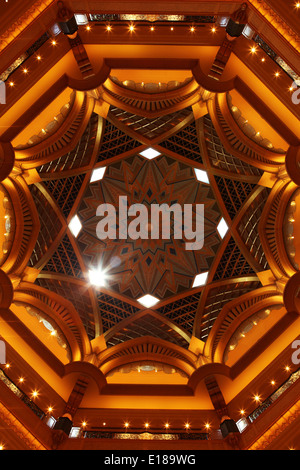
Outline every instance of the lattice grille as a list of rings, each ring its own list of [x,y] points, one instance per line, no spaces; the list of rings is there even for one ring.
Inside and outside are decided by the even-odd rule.
[[[111,337],[107,342],[108,347],[110,347],[131,339],[139,337],[148,336],[152,336],[178,345],[185,348],[189,347],[189,343],[180,335],[162,321],[156,318],[151,315],[146,315],[134,321],[118,332]]]
[[[63,239],[61,243],[44,268],[43,271],[48,271],[54,273],[63,274],[74,277],[79,278],[83,278],[83,274],[79,263],[71,243],[67,235]]]
[[[83,174],[63,179],[51,180],[45,181],[44,183],[48,190],[51,194],[57,203],[65,217],[67,218],[74,204],[81,187],[85,177],[85,175]]]
[[[191,334],[193,333],[194,320],[200,298],[200,294],[196,294],[180,299],[165,306],[157,310],[160,314],[164,315],[168,318],[173,322],[184,329]]]
[[[115,125],[106,120],[104,132],[98,156],[98,162],[120,155],[126,152],[134,149],[142,145],[142,144],[126,134],[116,127]]]
[[[251,274],[255,274],[252,268],[248,263],[245,258],[240,251],[233,238],[231,238],[228,243],[228,244],[220,261],[213,280],[217,280],[229,278]]]
[[[98,123],[99,119],[98,115],[93,113],[86,129],[74,149],[61,157],[41,166],[37,169],[41,177],[47,177],[49,173],[54,173],[86,167],[90,163],[95,144],[98,127]]]
[[[54,210],[50,204],[42,193],[36,185],[32,185],[29,187],[38,212],[41,227],[38,236],[37,241],[29,262],[29,266],[35,266],[41,259],[45,255],[47,251],[50,247],[57,236],[62,227],[62,225],[57,216]]]
[[[197,162],[203,163],[202,157],[200,151],[197,132],[196,122],[194,121],[193,123],[186,127],[175,135],[164,141],[160,143],[160,146],[173,152]]]
[[[259,287],[261,283],[258,281],[249,282],[233,283],[223,286],[216,287],[211,289],[206,300],[200,327],[201,327],[200,339],[205,342],[209,333],[215,321],[222,309],[226,304],[234,299],[251,291]]]
[[[240,234],[242,239],[247,247],[254,258],[259,264],[263,270],[268,269],[268,262],[265,255],[261,242],[258,230],[259,223],[262,215],[265,204],[271,189],[265,188],[255,199],[249,207],[241,221],[239,225],[238,230]]]
[[[90,298],[85,288],[83,288],[77,284],[71,282],[54,280],[55,279],[43,278],[36,278],[36,284],[53,292],[61,296],[65,299],[71,302],[78,313],[83,323],[85,329],[88,335],[89,339],[94,339],[95,335],[95,323],[93,313],[93,309]]]
[[[122,125],[126,125],[131,130],[144,137],[151,140],[159,137],[172,129],[191,114],[191,108],[187,108],[167,115],[154,118],[148,118],[141,116],[116,108],[112,108],[110,112],[110,116],[113,116],[113,119],[117,119]]]
[[[263,171],[248,164],[228,153],[224,147],[214,127],[209,115],[206,115],[203,119],[203,124],[204,132],[208,154],[211,163],[213,167],[232,173],[244,175],[255,176],[261,177]]]
[[[239,181],[237,181],[217,176],[215,176],[215,180],[229,215],[233,219],[241,208],[248,197],[257,185]]]
[[[100,292],[97,296],[98,304],[102,322],[103,330],[104,332],[108,330],[115,325],[139,311],[139,308],[136,307],[123,301]]]

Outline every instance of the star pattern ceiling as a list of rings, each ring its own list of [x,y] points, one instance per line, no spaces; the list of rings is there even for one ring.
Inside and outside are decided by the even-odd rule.
[[[29,264],[40,269],[36,284],[66,296],[78,310],[90,338],[102,332],[110,346],[119,343],[123,324],[127,332],[131,322],[136,326],[142,321],[149,329],[136,329],[152,335],[151,323],[143,318],[147,311],[137,300],[148,293],[160,300],[150,311],[158,316],[162,336],[167,324],[169,332],[176,344],[188,346],[190,337],[196,334],[205,341],[222,307],[230,300],[262,286],[256,273],[268,268],[258,233],[258,222],[269,193],[268,189],[258,184],[263,172],[258,168],[228,152],[220,140],[209,113],[195,121],[189,108],[161,119],[157,129],[157,119],[132,117],[126,134],[126,124],[119,118],[123,113],[114,109],[105,120],[92,113],[87,126],[76,146],[57,161],[49,161],[38,168],[42,181],[30,187],[39,214],[41,229]],[[95,233],[99,218],[95,213],[99,204],[110,203],[118,210],[119,196],[126,196],[128,205],[141,202],[148,208],[153,204],[204,204],[205,222],[205,241],[202,250],[191,251],[185,250],[185,240],[175,240],[173,225],[170,239],[100,240]],[[88,270],[101,264],[109,271],[108,280],[104,289],[91,286],[88,281]],[[140,155],[147,147],[144,141],[146,129],[136,126],[138,122],[145,124],[150,142],[152,134],[159,155],[152,161]],[[75,214],[83,226],[76,238],[66,226]],[[208,271],[207,285],[193,289],[195,275]],[[229,229],[223,239],[216,228],[222,218],[231,226],[237,224],[233,231]],[[92,170],[101,167],[105,167],[104,178],[91,183]],[[208,172],[209,180],[202,182],[196,179],[195,168]],[[98,145],[95,136],[100,132],[101,136]]]

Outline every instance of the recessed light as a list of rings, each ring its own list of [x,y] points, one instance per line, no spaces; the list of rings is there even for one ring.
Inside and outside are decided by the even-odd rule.
[[[222,218],[219,223],[217,227],[217,229],[222,239],[223,239],[226,234],[228,230],[228,226],[224,219],[225,218]]]
[[[106,168],[107,167],[99,167],[101,168],[96,168],[93,172],[91,176],[90,183],[101,180],[104,176]]]
[[[199,274],[195,276],[194,282],[192,287],[198,287],[206,284],[207,279],[208,275],[208,272],[204,272],[204,273]]]
[[[152,148],[148,148],[139,154],[146,158],[150,160],[155,158],[160,155],[161,155],[161,153]]]
[[[79,233],[82,228],[82,225],[77,215],[75,215],[72,219],[69,224],[69,228],[74,236],[77,237]]]
[[[143,306],[147,308],[150,308],[160,301],[156,298],[148,294],[144,296],[142,298],[138,299],[138,303],[139,301]]]
[[[95,286],[100,287],[105,285],[106,278],[106,274],[105,273],[102,269],[98,268],[100,269],[95,269],[89,270],[89,279],[91,284]]]
[[[209,180],[207,172],[203,170],[197,169],[195,169],[195,172],[197,180],[204,183],[209,184]]]

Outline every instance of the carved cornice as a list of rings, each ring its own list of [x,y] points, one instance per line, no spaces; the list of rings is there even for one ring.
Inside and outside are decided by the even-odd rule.
[[[300,51],[300,45],[299,36],[293,29],[288,26],[285,22],[266,2],[262,0],[248,0],[252,5],[272,26],[285,40],[289,42],[292,47],[299,53]]]
[[[39,0],[32,5],[31,8],[26,11],[18,20],[11,24],[11,25],[0,38],[0,53],[21,34],[41,13],[52,4],[56,3],[56,0]]]

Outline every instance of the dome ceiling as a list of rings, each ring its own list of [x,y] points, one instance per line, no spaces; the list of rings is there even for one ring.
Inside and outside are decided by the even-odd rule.
[[[35,283],[39,286],[55,292],[70,300],[78,312],[90,339],[103,332],[109,346],[128,339],[149,334],[188,348],[191,337],[195,334],[204,342],[224,305],[240,296],[262,287],[257,273],[268,269],[268,264],[259,235],[258,227],[270,190],[258,183],[264,171],[226,151],[209,113],[195,120],[189,107],[159,117],[143,117],[112,106],[106,119],[92,113],[78,143],[67,153],[38,167],[41,181],[29,187],[39,215],[41,229],[28,266],[40,270]],[[170,239],[113,239],[101,240],[97,237],[96,229],[99,219],[95,213],[100,204],[112,204],[118,217],[118,205],[120,196],[126,197],[128,206],[139,203],[150,209],[152,204],[191,204],[193,208],[193,224],[195,224],[195,208],[197,204],[204,204],[204,244],[201,250],[186,250],[184,239],[175,239],[173,224]],[[89,281],[89,270],[100,266],[107,271],[107,281],[103,288],[92,286]],[[159,301],[150,310],[139,303],[139,299],[150,293]],[[150,160],[141,155],[151,142],[157,151],[157,157]],[[69,227],[70,222],[76,215],[82,225],[75,237]],[[200,273],[208,273],[206,284],[194,287],[194,279]],[[103,168],[105,172],[101,180],[91,181],[94,168]],[[198,181],[196,174],[197,169],[206,174],[207,181]],[[224,221],[227,227],[222,235],[218,230],[219,221]]]
[[[281,306],[283,284],[294,274],[292,230],[282,233],[278,226],[296,187],[289,177],[296,165],[298,142],[293,119],[286,121],[275,113],[275,103],[289,118],[292,113],[278,91],[276,100],[265,83],[255,75],[254,59],[243,62],[243,51],[249,51],[249,38],[240,36],[236,42],[229,40],[226,31],[212,26],[214,17],[201,23],[201,31],[209,34],[197,36],[199,44],[192,44],[192,31],[182,46],[183,28],[176,32],[177,43],[170,45],[166,36],[170,24],[165,23],[161,40],[147,39],[143,45],[132,44],[129,33],[121,53],[115,43],[102,45],[102,62],[97,60],[102,39],[100,23],[89,40],[87,31],[82,26],[76,37],[65,35],[61,56],[51,56],[49,38],[35,45],[40,65],[47,52],[52,61],[43,77],[44,94],[40,94],[37,86],[27,87],[20,117],[14,122],[13,110],[2,116],[6,129],[2,136],[1,152],[7,177],[3,182],[3,194],[7,194],[6,209],[13,209],[3,243],[6,251],[1,269],[12,278],[18,301],[24,295],[28,305],[45,308],[45,320],[65,336],[72,359],[91,357],[96,339],[103,340],[102,351],[127,342],[150,338],[172,344],[172,353],[186,358],[188,353],[194,354],[195,340],[200,354],[205,354],[213,362],[215,356],[222,362],[230,347],[229,325],[238,329],[239,322],[256,313],[249,308],[255,305],[260,312],[267,304]],[[204,205],[204,245],[198,250],[186,250],[187,235],[179,239],[174,236],[175,225],[171,225],[171,236],[165,239],[134,238],[100,240],[97,235],[97,207],[109,203],[119,216],[119,200],[126,197],[127,205],[141,204],[150,212],[152,204],[192,205],[195,226],[197,204]],[[100,265],[107,276],[104,285],[93,285],[88,273]],[[153,296],[157,302],[151,305],[141,303],[144,296]],[[157,152],[156,157],[148,160],[143,153],[151,148]],[[8,76],[17,80],[23,70],[18,67]],[[278,253],[278,246],[289,247],[292,253]],[[76,219],[79,224],[77,234],[72,230],[71,223]],[[39,116],[43,117],[43,129],[35,128]],[[102,179],[94,179],[94,170],[103,171]],[[34,57],[29,55],[25,66],[31,69]],[[17,106],[19,90],[15,90],[13,106]],[[274,68],[279,66],[273,59],[264,57]],[[193,357],[188,367],[198,369]],[[126,25],[123,21],[118,33],[123,34]],[[65,72],[68,63],[72,69],[70,76]],[[142,22],[143,36],[148,26]],[[274,217],[280,205],[280,218]],[[97,357],[96,363],[101,367],[102,361]],[[268,107],[263,100],[264,89]],[[37,105],[26,108],[33,101]],[[125,49],[129,58],[122,56]]]

